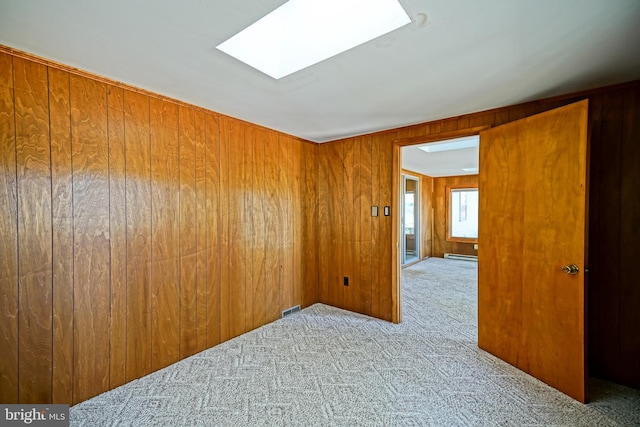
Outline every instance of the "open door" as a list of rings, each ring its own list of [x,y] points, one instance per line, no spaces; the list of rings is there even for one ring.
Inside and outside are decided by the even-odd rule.
[[[481,132],[479,185],[480,197],[478,267],[478,343],[480,347],[581,402],[586,400],[585,300],[587,177],[587,136],[588,102],[582,101]]]

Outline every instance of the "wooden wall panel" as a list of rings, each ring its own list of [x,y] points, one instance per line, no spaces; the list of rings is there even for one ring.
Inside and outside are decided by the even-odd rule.
[[[196,322],[197,326],[196,335],[196,352],[204,351],[207,347],[207,300],[208,296],[207,281],[207,227],[206,204],[206,155],[205,114],[201,111],[196,111],[195,117],[196,157],[195,171],[196,183],[196,233],[197,239],[196,262]]]
[[[265,213],[267,198],[265,183],[265,161],[266,155],[264,142],[266,131],[262,129],[252,129],[247,136],[253,150],[252,165],[253,172],[252,181],[252,202],[251,217],[253,233],[252,246],[252,284],[253,290],[252,294],[253,320],[249,327],[255,329],[266,322],[266,300],[265,296],[266,286],[266,244],[267,225]]]
[[[52,198],[52,212],[53,302],[53,391],[52,402],[57,403],[73,402],[73,344],[74,325],[73,306],[74,302],[73,245],[73,189],[72,185],[73,175],[71,145],[70,78],[68,73],[60,70],[49,69],[49,92],[51,148]]]
[[[110,253],[109,230],[109,192],[106,85],[83,77],[71,76],[71,120],[73,183],[73,233],[74,255],[73,261],[74,285],[73,299],[74,327],[74,354],[82,354],[83,358],[76,358],[74,365],[74,399],[83,400],[109,390],[109,342],[103,338],[109,334],[110,267],[107,261]]]
[[[356,305],[354,310],[363,313],[371,313],[372,257],[372,224],[374,220],[379,219],[371,216],[371,206],[374,205],[372,198],[372,142],[370,136],[359,138],[358,187],[358,192],[355,202],[359,210],[359,223],[355,226],[360,228],[357,237],[359,246],[355,254],[359,261],[357,267],[359,271],[357,287],[355,294]]]
[[[280,287],[279,310],[280,312],[291,307],[293,302],[293,223],[291,204],[293,195],[292,192],[292,158],[289,140],[283,136],[278,136],[278,170],[279,174],[277,191],[278,203],[277,203],[280,228],[278,254],[280,270]]]
[[[243,262],[245,270],[244,285],[244,303],[240,309],[244,314],[244,326],[240,333],[246,332],[250,330],[253,323],[253,313],[254,309],[253,304],[253,263],[251,262],[253,254],[253,222],[251,216],[253,199],[252,195],[253,177],[253,144],[251,138],[250,126],[243,122],[241,138],[242,136],[243,155],[240,160],[241,168],[240,186],[242,197],[242,207],[241,216],[242,220],[240,224],[241,237],[238,242],[241,245],[243,253]]]
[[[125,146],[124,105],[124,90],[108,85],[107,92],[107,107],[109,151],[109,178],[110,238],[111,244],[110,251],[110,282],[111,290],[110,301],[111,305],[110,322],[110,388],[114,388],[125,383],[126,373],[127,348],[126,341],[127,330],[126,326],[127,314],[127,236]]]
[[[154,124],[151,130],[151,237],[151,291],[152,329],[151,333],[152,345],[152,369],[155,370],[166,366],[180,359],[180,305],[175,302],[179,300],[180,267],[180,191],[179,185],[180,179],[179,138],[178,132],[179,126],[178,107],[174,104],[156,99],[150,99],[150,121]]]
[[[360,217],[360,206],[356,204],[356,197],[358,193],[359,179],[359,147],[358,138],[348,140],[343,144],[342,161],[342,168],[343,196],[341,201],[342,209],[342,219],[339,232],[342,242],[342,248],[343,276],[349,278],[349,286],[342,286],[343,301],[341,305],[348,310],[355,310],[356,296],[354,295],[359,285],[359,263],[354,262],[359,258],[359,245],[357,239],[360,229],[351,219]]]
[[[265,204],[265,210],[267,229],[265,244],[265,272],[266,278],[265,313],[267,322],[273,321],[281,317],[280,306],[280,276],[281,270],[279,262],[280,233],[278,231],[282,226],[282,219],[279,206],[279,146],[278,135],[273,132],[268,132],[265,136],[265,187],[266,191]]]
[[[303,200],[302,207],[302,234],[301,239],[296,238],[296,243],[302,242],[303,286],[302,305],[306,307],[311,305],[319,301],[318,272],[318,227],[319,205],[317,194],[318,184],[318,157],[316,154],[316,145],[309,143],[302,143],[302,159],[301,163],[302,175],[302,196]]]
[[[17,171],[18,223],[19,320],[19,400],[35,403],[44,403],[52,400],[52,277],[51,175],[47,67],[14,57],[15,122]]]
[[[221,272],[222,259],[220,249],[220,241],[222,217],[220,210],[220,151],[218,117],[212,114],[205,114],[205,149],[206,175],[205,179],[206,193],[207,246],[207,348],[220,343],[220,313],[221,309],[220,296]]]
[[[196,204],[196,172],[195,111],[184,107],[179,107],[179,120],[180,126],[179,141],[179,192],[180,208],[179,212],[180,236],[180,288],[179,292],[180,302],[180,359],[196,353],[197,328],[196,287],[196,261],[197,239]]]
[[[246,182],[244,157],[247,156],[244,137],[244,124],[236,120],[227,119],[226,130],[222,137],[227,139],[230,154],[229,159],[229,256],[228,261],[230,274],[229,279],[229,309],[230,339],[246,332],[246,315],[244,308],[246,301],[246,260],[245,256],[246,244],[244,231],[246,214],[245,209],[245,189]]]
[[[0,217],[0,346],[4,350],[0,360],[0,401],[9,404],[18,402],[18,300],[19,296],[18,285],[18,260],[17,209],[16,157],[13,76],[13,57],[0,52],[0,209],[3,213]]]
[[[224,117],[221,117],[219,122],[220,168],[220,196],[219,201],[220,223],[220,250],[219,255],[221,259],[220,304],[220,341],[223,342],[230,339],[230,280],[231,268],[229,260],[230,248],[231,241],[230,236],[230,225],[231,219],[229,214],[230,202],[230,143],[228,135],[230,131],[230,121]]]
[[[126,193],[127,229],[127,274],[126,369],[125,380],[130,381],[147,374],[151,371],[151,278],[151,188],[150,181],[151,169],[149,115],[149,98],[141,94],[124,91]]]
[[[635,264],[638,251],[629,250],[637,245],[637,238],[640,234],[640,196],[637,185],[640,181],[640,149],[640,87],[637,86],[631,90],[624,92],[623,106],[624,110],[622,128],[621,167],[623,173],[621,177],[620,238],[620,313],[620,365],[621,371],[617,380],[621,380],[633,385],[640,386],[640,314],[638,307],[640,300],[640,287]]]

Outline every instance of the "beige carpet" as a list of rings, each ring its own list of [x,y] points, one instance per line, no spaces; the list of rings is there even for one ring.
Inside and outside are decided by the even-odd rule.
[[[433,258],[403,270],[403,324],[395,325],[321,304],[317,304],[289,317],[282,319],[71,408],[71,425],[78,426],[455,426],[640,426],[640,391],[596,380],[592,381],[592,403],[583,405],[477,348],[476,341],[476,263]]]

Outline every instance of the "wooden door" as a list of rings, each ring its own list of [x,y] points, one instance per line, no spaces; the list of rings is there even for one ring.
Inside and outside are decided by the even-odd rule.
[[[587,170],[587,100],[576,103],[481,132],[479,187],[480,191],[478,301],[478,342],[480,347],[581,402],[586,400],[585,298]],[[578,272],[573,274],[563,271],[563,266],[577,265]]]

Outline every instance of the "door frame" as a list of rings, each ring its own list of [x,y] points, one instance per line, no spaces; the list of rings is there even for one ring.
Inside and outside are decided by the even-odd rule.
[[[416,190],[414,200],[414,232],[416,243],[416,255],[419,261],[421,258],[421,252],[422,248],[420,243],[422,231],[420,227],[421,215],[422,213],[420,207],[421,200],[420,193],[421,189],[420,184],[420,178],[408,173],[401,173],[402,190],[401,193],[401,213],[400,217],[401,225],[401,265],[406,265],[406,237],[404,229],[404,220],[406,216],[404,198],[406,194],[406,183],[408,179],[416,182]],[[414,260],[413,262],[418,262]]]
[[[454,131],[442,132],[426,135],[397,139],[392,142],[392,202],[391,206],[392,222],[392,287],[391,291],[392,307],[392,323],[400,323],[402,319],[401,296],[401,287],[400,285],[402,266],[401,248],[400,241],[402,235],[401,230],[402,222],[400,216],[400,212],[402,200],[402,191],[400,187],[402,180],[402,166],[401,147],[437,142],[463,137],[477,135],[482,131],[493,127],[489,125],[480,126],[462,129]]]

